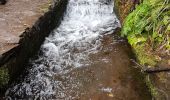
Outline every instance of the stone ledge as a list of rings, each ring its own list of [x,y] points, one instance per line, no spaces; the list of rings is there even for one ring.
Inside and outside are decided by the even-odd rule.
[[[22,35],[20,36],[21,38],[19,42],[18,46],[17,46],[5,53],[0,56],[0,67],[3,67],[8,68],[10,80],[9,84],[13,81],[21,74],[29,60],[31,58],[35,56],[39,50],[41,45],[45,39],[51,32],[53,29],[59,25],[65,11],[67,4],[68,0],[57,0],[53,7],[50,8],[48,12],[47,12],[36,21],[32,28],[26,28]]]

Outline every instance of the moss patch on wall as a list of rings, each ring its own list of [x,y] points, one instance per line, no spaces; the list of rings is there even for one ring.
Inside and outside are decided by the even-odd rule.
[[[8,84],[9,80],[9,73],[7,68],[3,67],[1,67],[0,70],[0,87],[6,86]]]
[[[136,5],[142,1],[140,0],[116,0],[114,1],[115,3],[115,8],[114,8],[116,13],[117,13],[118,16],[121,23],[123,24],[125,19],[129,13],[133,11]]]
[[[155,66],[162,58],[160,57],[164,56],[169,55],[170,48],[170,28],[169,30],[170,24],[170,11],[169,13],[170,5],[170,1],[168,0],[144,0],[133,12],[129,14],[127,18],[126,17],[125,22],[123,26],[122,33],[121,31],[122,36],[126,36],[129,42],[133,48],[135,52],[139,62],[143,65]]]
[[[144,0],[141,4],[136,7],[136,9],[127,16],[124,21],[122,30],[121,34],[123,37],[127,37],[129,44],[131,45],[134,52],[139,63],[143,66],[141,69],[145,69],[147,67],[154,67],[158,65],[159,63],[169,59],[170,57],[170,1],[168,0]],[[158,92],[153,83],[152,84],[152,79],[148,79],[149,75],[146,75],[146,83],[150,89],[151,93],[152,93],[153,97],[157,97],[158,93]]]

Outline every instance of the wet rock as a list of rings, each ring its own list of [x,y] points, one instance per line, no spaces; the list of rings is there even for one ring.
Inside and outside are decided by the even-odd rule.
[[[10,78],[9,84],[10,84],[18,78],[18,76],[22,73],[25,68],[25,67],[29,61],[30,58],[37,54],[38,50],[39,50],[42,43],[45,39],[45,37],[47,37],[55,27],[59,25],[66,8],[67,2],[67,0],[57,0],[55,4],[56,5],[51,8],[50,8],[48,12],[47,12],[36,21],[32,28],[27,28],[20,37],[21,38],[19,42],[18,46],[5,53],[0,56],[0,67],[4,67],[8,69],[9,73],[9,80]],[[2,90],[0,86],[0,91],[4,91],[4,89]]]
[[[115,0],[115,11],[117,14],[121,23],[123,23],[127,15],[135,9],[136,5],[137,5],[143,0]]]

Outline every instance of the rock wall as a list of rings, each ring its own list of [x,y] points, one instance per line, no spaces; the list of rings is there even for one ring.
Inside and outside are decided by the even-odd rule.
[[[131,12],[133,11],[131,10],[134,10],[136,5],[140,3],[142,0],[114,0],[115,2],[115,11],[117,14],[121,23],[123,24],[124,21],[127,15]]]
[[[39,18],[37,22],[30,28],[25,29],[25,32],[20,36],[21,38],[18,46],[0,56],[0,72],[4,72],[6,74],[4,74],[0,73],[0,91],[4,90],[6,86],[7,86],[17,78],[21,73],[24,69],[30,58],[31,58],[36,55],[41,45],[45,39],[45,37],[47,37],[55,27],[57,27],[60,23],[66,8],[68,0],[55,0],[55,1],[54,5],[50,8],[48,12],[43,15],[43,16]],[[7,72],[8,75],[6,75]],[[10,79],[7,79],[8,78]],[[9,82],[6,82],[7,81]]]

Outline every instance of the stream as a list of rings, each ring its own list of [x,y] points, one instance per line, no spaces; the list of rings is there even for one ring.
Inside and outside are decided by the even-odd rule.
[[[56,27],[51,34],[47,37],[42,45],[38,55],[38,58],[30,61],[27,70],[28,73],[22,81],[14,85],[6,91],[5,98],[9,100],[16,100],[20,99],[33,100],[47,100],[51,99],[60,100],[151,100],[151,97],[145,85],[140,82],[132,72],[130,57],[128,53],[131,52],[129,47],[126,41],[113,33],[117,28],[121,27],[120,23],[113,10],[114,6],[114,1],[110,0],[69,0],[65,14],[63,19],[59,27]]]

